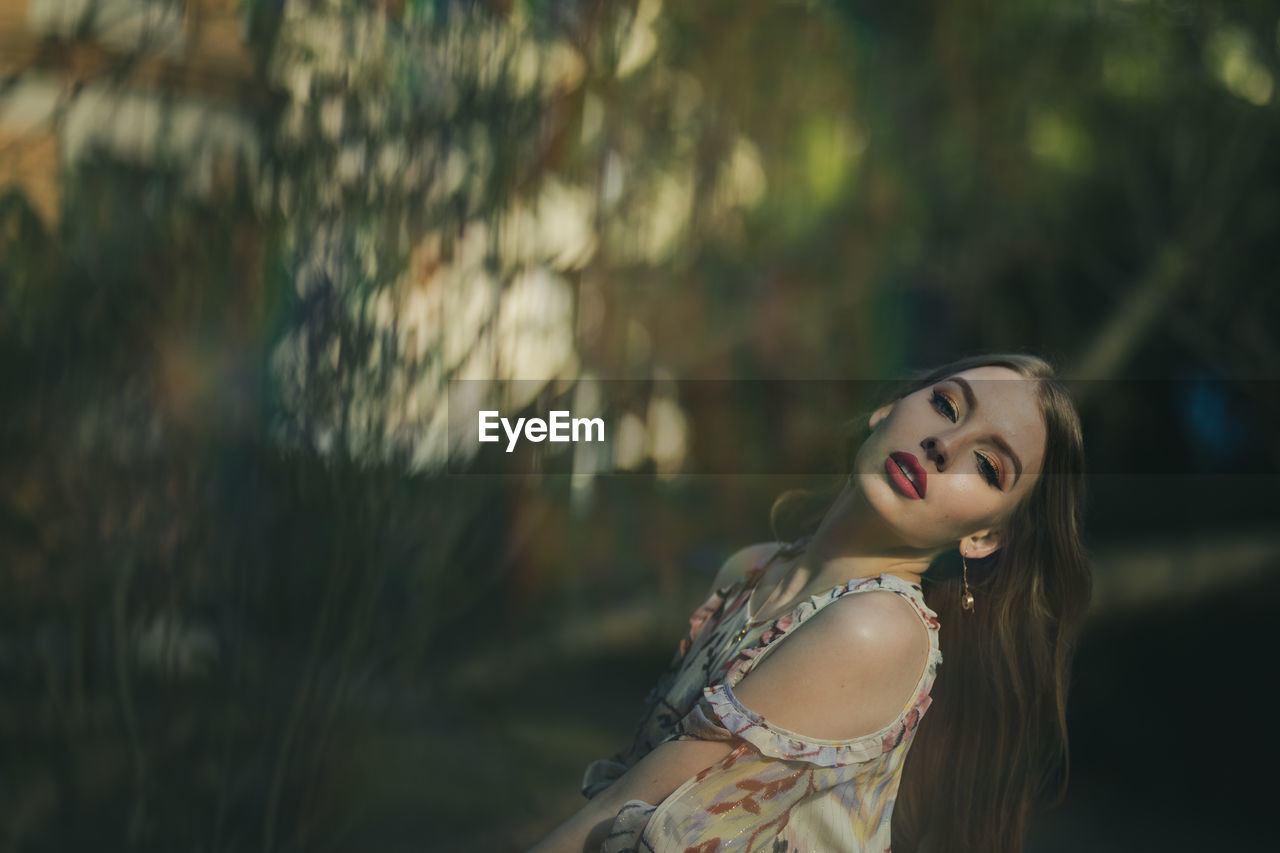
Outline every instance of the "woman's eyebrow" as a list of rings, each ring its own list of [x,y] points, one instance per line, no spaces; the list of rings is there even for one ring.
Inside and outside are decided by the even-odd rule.
[[[1015,478],[1011,488],[1016,485],[1022,474],[1023,467],[1020,459],[1003,437],[993,434],[991,438],[992,443],[1002,452],[1013,460],[1015,471]],[[975,394],[969,382],[961,376],[956,375],[948,378],[960,387],[969,410],[976,410],[978,406]]]

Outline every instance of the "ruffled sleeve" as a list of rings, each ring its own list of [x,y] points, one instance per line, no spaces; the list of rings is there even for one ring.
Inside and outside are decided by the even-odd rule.
[[[669,740],[732,741],[735,737],[734,733],[728,730],[713,711],[709,702],[705,697],[706,692],[704,689],[704,696],[677,725]]]
[[[616,758],[601,759],[594,761],[587,766],[580,787],[580,791],[586,798],[591,799],[607,788],[627,771],[628,766]]]
[[[641,800],[630,800],[623,805],[614,820],[600,849],[600,853],[633,853],[640,848],[641,838],[657,806]]]
[[[698,734],[723,733],[724,738],[738,737],[754,746],[762,755],[780,760],[801,761],[823,767],[837,767],[871,760],[882,754],[888,730],[848,740],[831,740],[817,739],[779,727],[742,705],[729,685],[722,683],[704,689],[704,698],[680,725]]]

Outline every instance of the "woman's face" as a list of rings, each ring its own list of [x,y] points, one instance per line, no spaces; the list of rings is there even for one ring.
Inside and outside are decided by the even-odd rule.
[[[856,454],[853,473],[870,506],[908,547],[932,550],[954,546],[958,541],[965,556],[980,558],[999,547],[999,526],[1034,486],[1043,465],[1046,431],[1036,398],[1036,383],[1005,367],[989,366],[967,370],[918,390],[873,413],[870,434]]]

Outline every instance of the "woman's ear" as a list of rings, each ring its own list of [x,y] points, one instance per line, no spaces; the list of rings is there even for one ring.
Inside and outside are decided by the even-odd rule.
[[[965,559],[981,559],[986,557],[998,550],[1002,543],[1002,537],[1000,531],[996,529],[992,529],[965,538],[960,544],[960,552]]]
[[[874,430],[878,425],[891,411],[896,403],[896,401],[883,406],[875,410],[871,415],[869,419],[869,429]]]

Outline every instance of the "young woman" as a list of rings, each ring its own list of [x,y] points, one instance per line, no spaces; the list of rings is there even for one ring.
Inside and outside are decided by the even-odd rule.
[[[1071,650],[1090,595],[1090,572],[1081,541],[1084,454],[1079,418],[1066,390],[1043,359],[1014,354],[968,358],[921,375],[873,412],[847,481],[814,532],[788,545],[753,545],[732,557],[716,579],[710,597],[697,611],[671,665],[648,696],[648,710],[629,751],[588,766],[582,788],[590,801],[531,851],[858,851],[1003,853],[1020,850],[1028,818],[1061,770],[1065,791],[1067,743],[1065,709]]]

